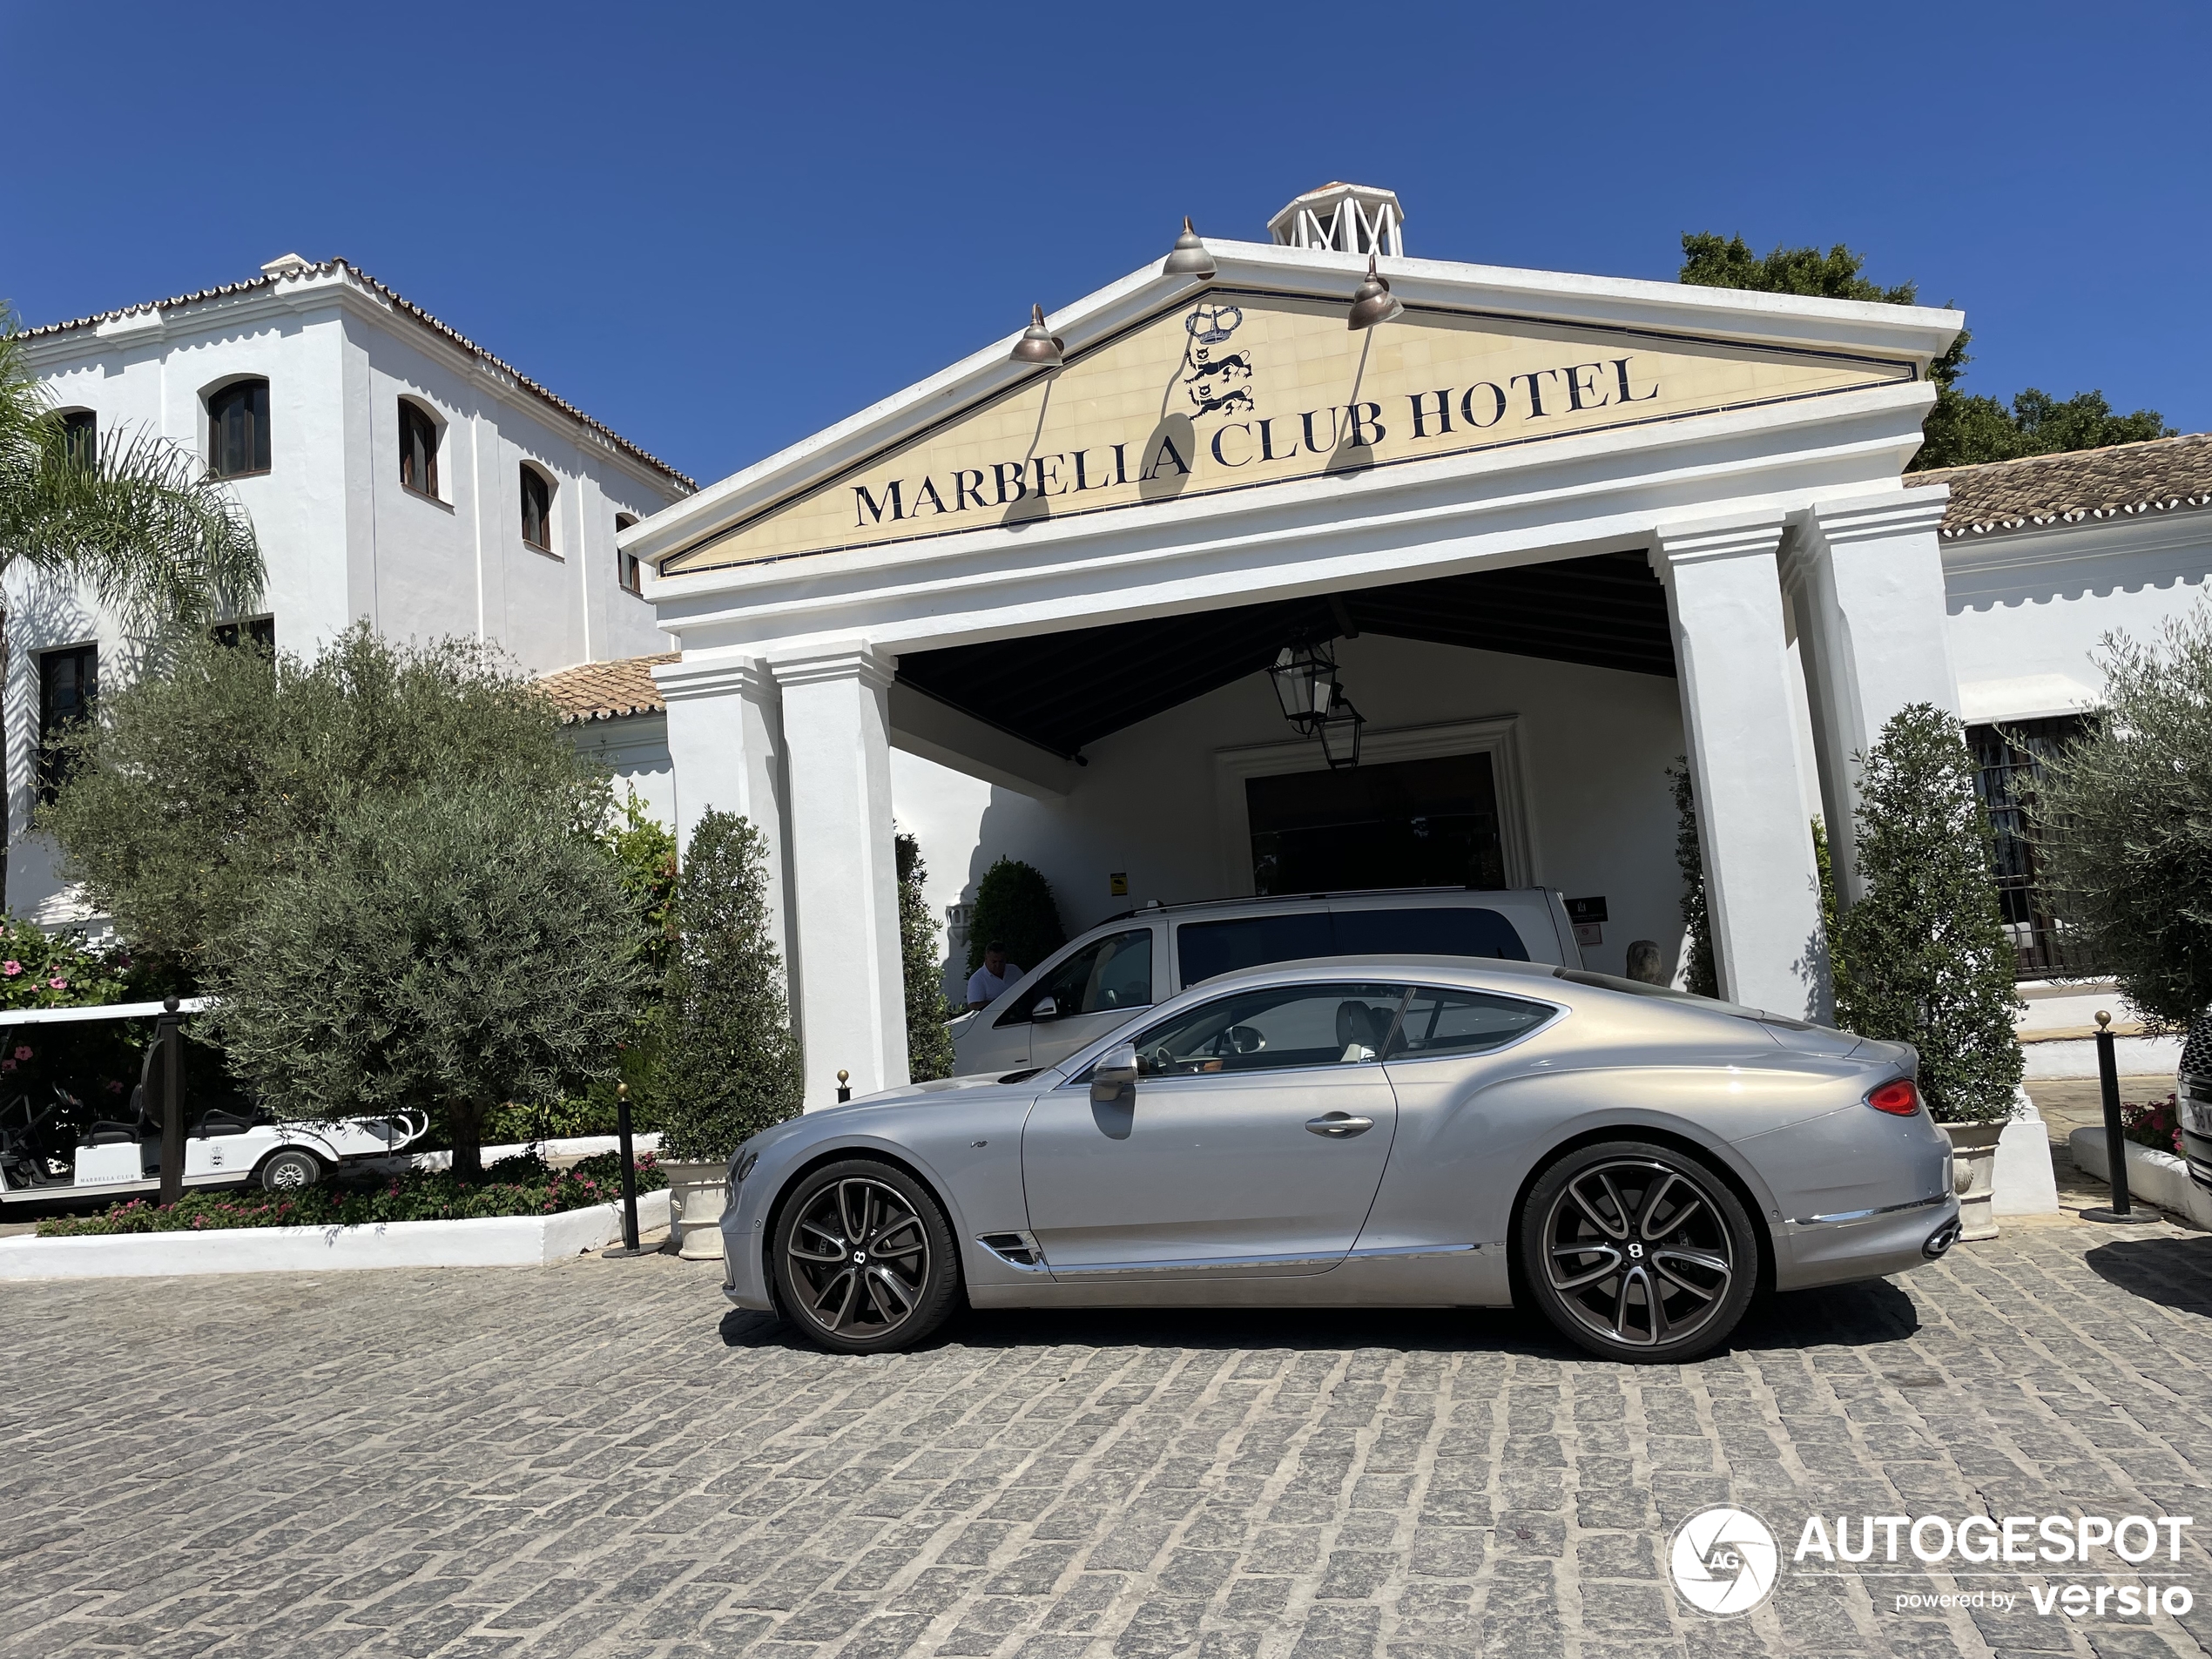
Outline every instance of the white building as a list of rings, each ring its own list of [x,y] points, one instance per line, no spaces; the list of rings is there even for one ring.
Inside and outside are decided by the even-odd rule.
[[[2022,759],[1993,725],[2072,717],[2098,698],[2094,643],[2110,627],[2141,631],[2195,602],[2212,568],[2212,441],[2197,438],[1944,475],[1905,475],[1934,395],[1925,372],[1965,321],[1961,314],[1405,259],[1389,192],[1332,185],[1278,215],[1276,244],[1214,241],[1133,273],[927,380],[654,516],[624,536],[680,657],[564,678],[561,692],[601,748],[690,826],[711,806],[745,813],[765,831],[813,1104],[906,1077],[892,826],[918,832],[942,903],[1005,853],[1044,870],[1072,931],[1145,900],[1453,880],[1539,884],[1602,904],[1589,965],[1617,972],[1632,939],[1680,942],[1669,765],[1686,755],[1702,806],[1708,887],[1723,994],[1762,1007],[1819,1012],[1827,999],[1811,821],[1828,824],[1842,883],[1854,891],[1854,757],[1902,705],[1925,701],[1966,715],[1998,791]],[[1365,724],[1358,766],[1339,769],[1285,723],[1265,670],[1286,647],[1323,644]],[[2008,889],[2026,972],[2060,954],[2026,872]],[[1375,248],[1391,293],[1363,286]]]
[[[158,433],[199,455],[229,483],[253,521],[268,570],[261,607],[239,629],[307,654],[358,619],[399,640],[466,634],[494,643],[532,671],[666,649],[634,560],[617,549],[617,529],[685,497],[693,482],[341,260],[314,264],[287,254],[247,281],[29,330],[28,360],[56,404],[101,440],[124,431]],[[12,657],[6,697],[6,779],[17,840],[10,854],[10,906],[51,922],[69,914],[45,844],[21,833],[29,817],[41,729],[74,711],[82,685],[131,672],[130,643],[84,596],[19,570],[9,580]]]

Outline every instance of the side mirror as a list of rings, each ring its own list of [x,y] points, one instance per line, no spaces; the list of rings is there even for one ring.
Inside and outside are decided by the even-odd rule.
[[[1265,1037],[1254,1028],[1241,1024],[1230,1027],[1224,1035],[1230,1049],[1238,1055],[1246,1055],[1259,1052],[1266,1047]]]
[[[1092,1069],[1090,1090],[1093,1104],[1109,1105],[1121,1103],[1126,1096],[1133,1094],[1137,1076],[1137,1057],[1133,1043],[1123,1043],[1109,1050]]]
[[[1048,1020],[1056,1017],[1058,1012],[1055,1000],[1048,996],[1040,999],[1031,1006],[1030,1017],[1034,1020]]]

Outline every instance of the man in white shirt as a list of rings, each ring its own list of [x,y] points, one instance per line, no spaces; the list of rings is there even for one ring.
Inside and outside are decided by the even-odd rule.
[[[971,1011],[985,1008],[1022,977],[1024,971],[1022,967],[1008,962],[1004,943],[995,941],[987,945],[982,964],[969,979],[967,988],[968,1006]]]

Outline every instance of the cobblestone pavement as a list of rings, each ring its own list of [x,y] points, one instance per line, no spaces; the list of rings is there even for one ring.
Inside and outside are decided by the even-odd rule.
[[[1726,1353],[1690,1367],[1634,1370],[1582,1359],[1513,1315],[968,1315],[927,1352],[852,1360],[799,1349],[769,1320],[725,1311],[712,1269],[664,1258],[548,1268],[7,1285],[0,1300],[0,1655],[543,1656],[1325,1656],[2196,1653],[2212,1635],[2212,1559],[2193,1544],[2153,1579],[2191,1587],[2197,1607],[2181,1617],[2080,1622],[2033,1613],[2023,1579],[1814,1578],[1787,1567],[1773,1599],[1734,1622],[1688,1611],[1663,1570],[1669,1530],[1701,1507],[1732,1500],[1767,1518],[1790,1552],[1808,1514],[2185,1514],[2212,1534],[2212,1237],[2063,1223],[2023,1226],[1898,1281],[1778,1298]],[[1996,1587],[2020,1596],[2013,1608],[1897,1612],[1898,1594]]]

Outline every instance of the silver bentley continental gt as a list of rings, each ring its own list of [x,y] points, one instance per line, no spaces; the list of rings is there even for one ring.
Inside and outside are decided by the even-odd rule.
[[[1615,1360],[1680,1362],[1725,1341],[1755,1294],[1889,1275],[1943,1255],[1959,1231],[1947,1145],[1919,1100],[1912,1049],[1609,976],[1538,964],[1431,957],[1361,957],[1276,965],[1211,980],[1149,1009],[1049,1069],[889,1089],[775,1126],[738,1150],[724,1226],[728,1297],[742,1308],[778,1311],[819,1346],[853,1353],[904,1347],[929,1336],[963,1297],[974,1307],[1535,1306],[1575,1344]]]

